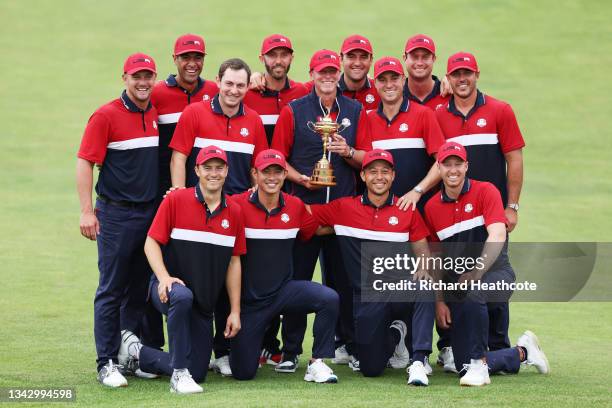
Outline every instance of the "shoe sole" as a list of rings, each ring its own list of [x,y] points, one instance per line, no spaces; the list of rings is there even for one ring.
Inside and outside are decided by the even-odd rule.
[[[548,374],[551,372],[549,362],[545,354],[542,350],[540,346],[539,340],[535,333],[529,330],[525,330],[524,334],[531,338],[534,342],[542,357],[545,363],[546,368],[546,372],[541,374]]]
[[[338,381],[337,377],[331,377],[324,381],[316,381],[312,376],[307,374],[304,378],[305,381],[309,382],[313,382],[321,384],[327,383],[334,384],[338,382]]]
[[[415,380],[411,382],[408,382],[408,385],[419,386],[428,386],[428,383],[425,383],[419,380]]]
[[[297,367],[296,367],[292,369],[288,369],[275,367],[275,371],[281,373],[295,373],[297,369]]]
[[[338,359],[334,358],[333,357],[331,361],[333,364],[340,365],[349,365],[347,364],[351,361],[350,360],[342,358]]]
[[[174,388],[170,388],[170,392],[174,394],[185,395],[201,393],[204,391],[202,390],[203,391],[185,392],[179,392],[175,389]]]
[[[223,374],[220,369],[219,369],[215,367],[214,369],[213,369],[215,373],[219,374],[223,377],[231,377],[234,375],[232,374]]]
[[[119,385],[114,385],[104,384],[103,382],[99,381],[98,381],[100,384],[106,387],[113,388],[118,388],[127,387],[128,385],[128,383],[123,384]]]
[[[478,387],[488,385],[492,384],[491,383],[490,378],[487,382],[486,380],[483,384],[472,384],[462,383],[460,380],[460,385],[463,386],[469,386]]]

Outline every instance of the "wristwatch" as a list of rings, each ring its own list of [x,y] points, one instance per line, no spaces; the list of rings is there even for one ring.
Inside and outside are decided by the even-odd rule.
[[[355,149],[351,146],[349,150],[349,154],[346,156],[343,157],[351,159],[353,158],[355,153]]]
[[[509,203],[507,206],[507,207],[512,209],[517,212],[519,211],[519,204],[517,203]]]
[[[420,194],[423,194],[424,192],[423,188],[419,185],[417,185],[412,189],[416,192]]]

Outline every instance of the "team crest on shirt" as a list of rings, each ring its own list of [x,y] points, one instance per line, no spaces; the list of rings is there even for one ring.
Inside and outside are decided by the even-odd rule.
[[[371,94],[367,94],[365,98],[365,101],[368,103],[373,103],[375,100],[374,96]]]
[[[203,101],[207,101],[210,100],[210,96],[208,94],[204,94],[202,99]]]
[[[486,126],[487,124],[487,123],[486,119],[483,118],[479,118],[476,123],[477,126],[482,128]]]
[[[341,122],[342,125],[346,128],[350,126],[351,124],[351,122],[349,118],[343,118]]]
[[[407,132],[409,128],[408,126],[409,125],[405,123],[401,123],[399,127],[399,131],[402,132]]]
[[[467,214],[468,213],[472,212],[473,208],[473,205],[470,203],[469,203],[465,205],[464,210]]]
[[[391,216],[388,221],[389,224],[392,225],[397,225],[399,222],[398,218],[395,216]]]
[[[221,227],[225,229],[228,229],[230,225],[228,220],[227,219],[223,219],[221,222]]]
[[[284,213],[281,216],[281,221],[285,223],[289,222],[290,220],[290,218],[288,214]]]
[[[435,109],[436,110],[440,109],[445,105],[443,104],[438,104]]]
[[[241,127],[240,134],[241,136],[246,137],[250,134],[249,133],[248,129],[243,127],[242,129]]]
[[[157,129],[157,124],[155,120],[153,120],[152,124],[154,129]]]

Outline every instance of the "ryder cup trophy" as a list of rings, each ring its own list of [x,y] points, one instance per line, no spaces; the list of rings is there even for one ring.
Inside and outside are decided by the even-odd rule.
[[[310,130],[318,134],[322,138],[323,144],[323,154],[321,159],[316,164],[309,182],[314,185],[325,186],[336,186],[335,176],[333,174],[333,169],[331,164],[327,157],[327,147],[332,135],[348,127],[337,123],[328,115],[326,115],[318,121],[314,123],[310,121],[307,124]]]

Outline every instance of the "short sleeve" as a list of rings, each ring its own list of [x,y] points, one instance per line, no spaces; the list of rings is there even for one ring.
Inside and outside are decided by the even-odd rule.
[[[147,235],[152,238],[160,244],[165,245],[169,242],[171,232],[175,225],[175,214],[174,210],[175,206],[176,194],[170,194],[163,199],[163,200],[157,211]]]
[[[298,238],[302,241],[307,241],[311,239],[314,235],[319,225],[317,219],[306,210],[304,203],[300,201],[300,211],[301,215],[300,220],[300,228]]]
[[[255,159],[260,152],[265,150],[269,148],[266,136],[264,127],[260,117],[253,111],[255,115],[255,120],[254,118],[255,124],[254,126],[255,130],[255,142],[254,151],[252,155],[251,166],[254,166]]]
[[[494,223],[506,223],[506,218],[504,208],[499,190],[493,185],[489,183],[486,183],[481,194],[482,211],[486,227]]]
[[[281,152],[288,160],[292,149],[294,138],[294,122],[292,108],[287,104],[281,111],[274,130],[271,147]]]
[[[315,218],[319,225],[326,226],[334,226],[338,218],[338,214],[340,210],[341,204],[342,199],[337,199],[325,204],[312,204],[310,205],[313,217]]]
[[[525,143],[521,133],[514,113],[510,105],[505,104],[498,117],[498,134],[500,146],[503,153],[507,153],[511,151],[523,148]]]
[[[107,151],[107,146],[110,141],[111,127],[112,127],[111,122],[105,114],[97,111],[91,116],[85,129],[77,156],[80,158],[96,164],[103,164]]]
[[[410,227],[409,233],[410,237],[410,241],[413,242],[418,241],[425,238],[429,235],[429,231],[418,210],[416,211],[409,209],[412,211]]]
[[[197,114],[195,109],[200,103],[195,103],[187,106],[181,115],[178,122],[170,143],[169,146],[172,150],[178,151],[186,156],[189,156],[192,150],[195,141],[197,130]]]
[[[370,133],[370,128],[368,123],[368,119],[365,112],[365,108],[362,108],[360,113],[357,132],[356,137],[356,142],[354,148],[358,150],[367,151],[365,152],[372,150],[372,141]]]
[[[430,156],[438,152],[439,147],[445,142],[444,136],[442,132],[441,128],[437,120],[433,111],[427,108],[423,113],[422,119],[423,131],[423,135],[425,142],[427,152]]]

